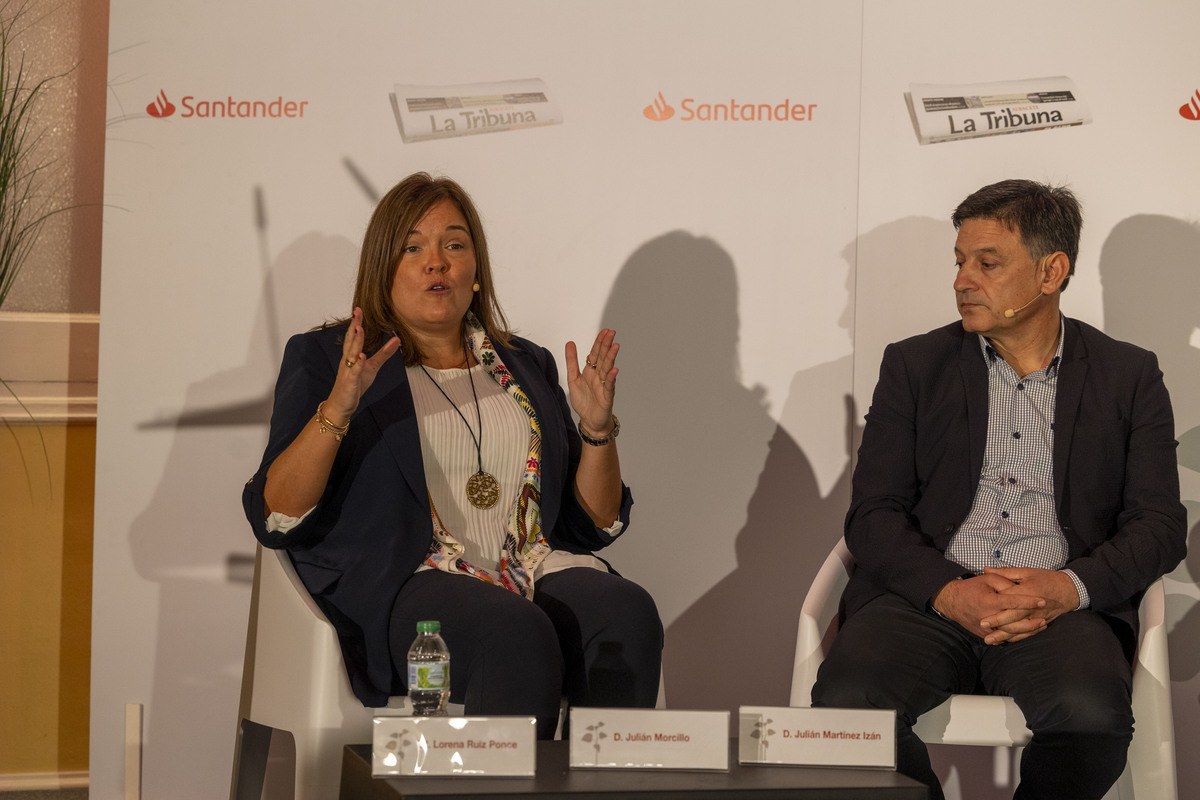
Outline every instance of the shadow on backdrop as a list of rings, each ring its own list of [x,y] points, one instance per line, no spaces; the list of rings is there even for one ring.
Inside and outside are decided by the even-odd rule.
[[[238,705],[255,543],[240,509],[241,484],[256,469],[266,440],[274,382],[286,338],[322,322],[332,314],[343,314],[351,296],[358,248],[346,238],[312,233],[300,237],[267,262],[264,228],[259,224],[264,239],[261,295],[243,365],[197,379],[187,387],[181,409],[166,410],[139,424],[139,436],[171,436],[171,442],[153,498],[131,523],[128,546],[139,576],[158,585],[154,683],[146,705],[146,763],[175,763],[169,772],[180,785],[154,786],[164,770],[148,769],[145,776],[147,796],[211,797],[215,787],[227,792]],[[196,737],[209,735],[215,706],[229,721],[227,741],[207,741]]]
[[[619,274],[603,318],[629,346],[621,352],[621,413],[636,434],[623,441],[622,462],[637,500],[635,532],[622,546],[618,566],[623,572],[644,571],[638,578],[656,594],[667,628],[664,668],[668,704],[674,708],[735,710],[739,704],[787,705],[799,607],[808,584],[840,532],[846,497],[842,480],[831,502],[822,497],[810,463],[789,433],[770,416],[762,387],[747,388],[740,380],[737,272],[729,254],[714,241],[675,230],[646,243],[631,256]],[[813,369],[829,379],[811,387],[800,376],[792,383],[792,398],[824,393],[835,404],[835,419],[812,420],[817,426],[844,425],[850,374],[849,358]],[[782,334],[794,333],[794,322],[784,319],[778,325]],[[776,346],[786,353],[785,335]]]
[[[1193,585],[1200,577],[1200,552],[1196,546],[1200,527],[1200,354],[1193,342],[1200,324],[1200,308],[1195,289],[1200,273],[1200,226],[1164,215],[1136,215],[1116,224],[1104,243],[1100,260],[1106,333],[1156,352],[1173,405],[1179,448],[1182,493],[1189,517],[1189,545],[1186,560],[1170,575],[1175,579]],[[1192,596],[1168,591],[1166,608],[1174,702],[1176,742],[1200,742],[1200,605]],[[1177,768],[1180,798],[1200,795],[1200,763],[1177,748]]]
[[[697,627],[686,610],[732,570],[736,534],[747,523],[746,509],[778,428],[767,409],[764,388],[742,386],[739,359],[738,285],[735,267],[729,254],[714,241],[676,230],[645,243],[628,258],[615,282],[602,319],[627,346],[621,351],[620,415],[631,436],[622,439],[622,464],[636,501],[632,534],[619,540],[613,558],[621,571],[643,584],[654,594],[667,629],[663,664],[668,702],[674,708],[730,708],[740,690],[730,678],[744,670],[722,671],[714,660],[727,645],[720,641],[732,625],[743,624],[748,632],[758,629],[761,590],[734,599]],[[790,527],[765,534],[783,552],[793,537]],[[754,669],[782,660],[782,650],[771,658],[753,654]]]

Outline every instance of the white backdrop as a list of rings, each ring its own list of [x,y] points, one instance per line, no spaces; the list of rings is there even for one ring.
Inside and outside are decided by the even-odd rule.
[[[1176,113],[1200,82],[1186,31],[1200,19],[1165,2],[1137,12],[1072,3],[1006,7],[1005,16],[946,3],[715,2],[357,2],[112,0],[103,288],[93,643],[91,791],[96,798],[120,797],[123,704],[146,704],[145,797],[208,798],[227,792],[249,595],[243,565],[253,546],[237,497],[260,457],[275,372],[286,336],[348,311],[357,246],[375,197],[415,169],[450,174],[469,188],[485,216],[503,306],[521,332],[560,354],[565,340],[588,341],[600,326],[616,327],[621,344],[622,463],[636,500],[632,529],[606,555],[656,596],[667,629],[666,682],[672,708],[786,704],[799,598],[841,528],[853,427],[866,408],[883,344],[952,319],[949,209],[980,184],[1017,174],[1072,182],[1087,205],[1088,221],[1078,275],[1065,299],[1067,312],[1099,325],[1112,316],[1099,281],[1101,249],[1111,246],[1117,275],[1144,246],[1183,280],[1196,211],[1190,186],[1200,127]],[[1091,105],[1096,122],[1082,128],[919,146],[902,99],[910,81],[949,83],[1058,75],[1071,75]],[[401,140],[388,95],[396,83],[443,85],[540,77],[562,110],[563,125],[407,144]],[[1171,635],[1181,751],[1198,742],[1195,568],[1172,583],[1172,618],[1191,638]],[[1195,427],[1196,378],[1171,379],[1195,354],[1170,331],[1136,326],[1160,298],[1124,290],[1112,301],[1135,305],[1123,336],[1175,354],[1164,358],[1181,432]],[[185,117],[185,98],[308,102],[302,119],[228,119]],[[687,103],[815,104],[812,121],[706,121],[685,119]],[[736,659],[716,642],[735,639],[758,654],[762,668],[755,685],[730,685]],[[1158,216],[1179,224],[1171,249],[1153,235]],[[660,94],[676,115],[654,122],[641,113]],[[161,93],[176,113],[155,119],[144,110]],[[1184,763],[1180,780],[1200,792],[1200,770]],[[942,766],[970,786],[973,764]],[[1184,470],[1188,496],[1200,499],[1196,473]]]

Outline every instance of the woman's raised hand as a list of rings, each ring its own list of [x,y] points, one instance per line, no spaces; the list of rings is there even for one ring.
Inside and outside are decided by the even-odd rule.
[[[615,342],[615,331],[607,328],[600,331],[585,358],[585,363],[581,371],[575,342],[569,341],[566,346],[567,379],[571,406],[580,419],[580,424],[588,435],[598,438],[606,437],[613,427],[612,415],[615,392],[615,382],[618,372],[615,363],[620,345]]]
[[[351,320],[343,344],[343,352],[334,385],[324,407],[324,415],[335,424],[342,424],[350,419],[357,407],[362,396],[372,384],[381,366],[399,350],[400,338],[393,336],[369,358],[362,350],[365,338],[361,309],[356,307],[353,311]]]

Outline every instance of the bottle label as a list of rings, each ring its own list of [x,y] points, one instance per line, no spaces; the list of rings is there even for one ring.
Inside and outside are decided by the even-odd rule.
[[[440,663],[414,663],[410,662],[408,666],[408,684],[410,689],[443,689],[448,687],[448,664]]]

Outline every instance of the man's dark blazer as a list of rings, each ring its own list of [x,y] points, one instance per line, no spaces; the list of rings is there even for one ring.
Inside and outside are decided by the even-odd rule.
[[[344,326],[302,333],[289,339],[276,387],[269,440],[260,468],[244,489],[243,506],[257,538],[266,547],[287,549],[305,586],[336,628],[353,689],[365,706],[384,706],[390,694],[404,694],[403,680],[394,671],[388,641],[388,624],[395,596],[428,553],[433,533],[417,420],[402,354],[385,363],[361,401],[335,459],[325,493],[311,514],[285,534],[266,531],[262,492],[268,467],[314,416],[318,404],[329,396],[341,360]],[[542,527],[553,548],[584,554],[608,545],[615,537],[596,527],[574,497],[574,477],[582,447],[550,352],[526,340],[513,336],[510,348],[495,348],[531,401],[542,428]],[[627,525],[632,498],[624,486],[620,520]]]
[[[943,555],[971,508],[982,467],[988,427],[988,372],[978,337],[957,323],[887,346],[863,435],[844,534],[857,566],[844,594],[845,614],[850,615],[872,598],[889,591],[924,609],[944,584],[968,572]],[[1173,417],[1169,398],[1154,353],[1113,339],[1083,323],[1066,318],[1053,424],[1054,490],[1058,520],[1069,545],[1068,564],[1087,589],[1093,609],[1124,621],[1136,636],[1138,601],[1150,583],[1176,566],[1185,555],[1186,517],[1180,502]]]

